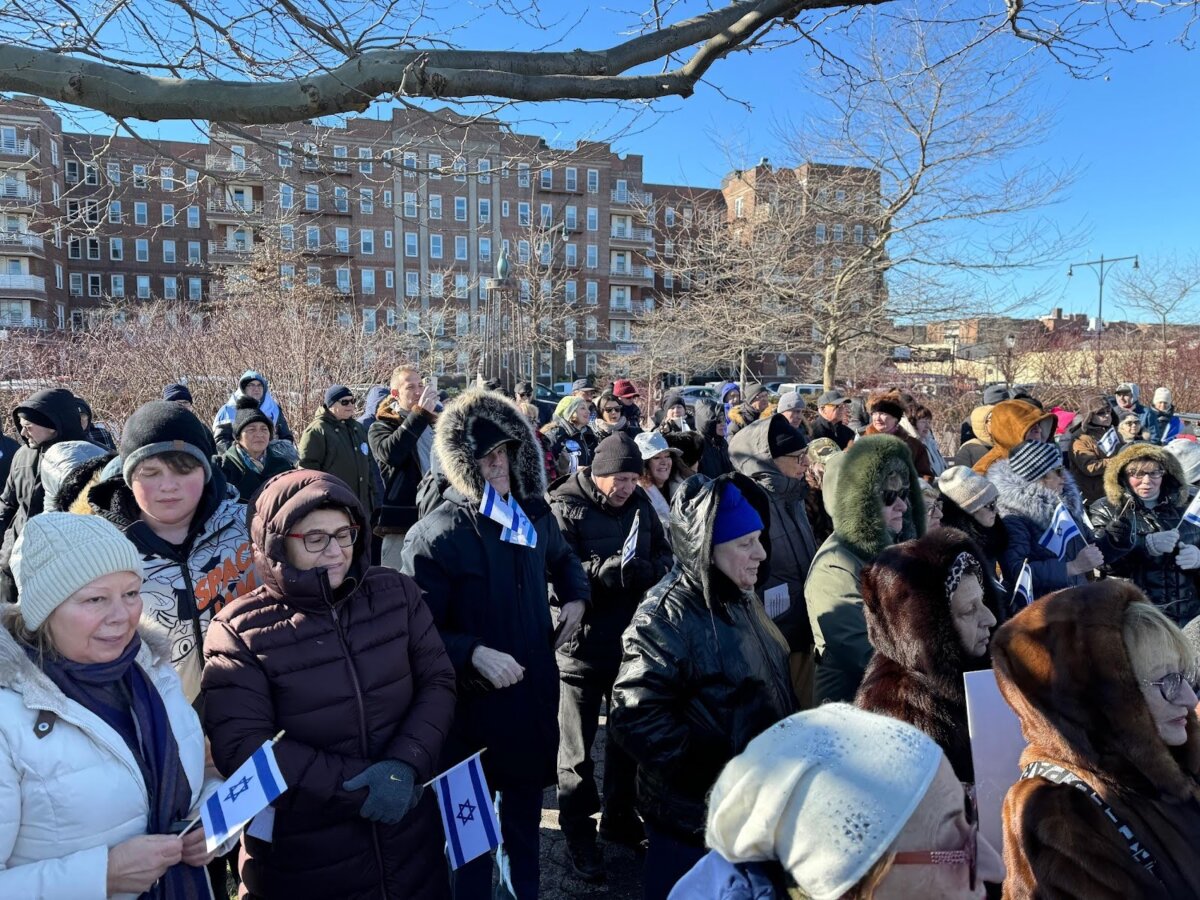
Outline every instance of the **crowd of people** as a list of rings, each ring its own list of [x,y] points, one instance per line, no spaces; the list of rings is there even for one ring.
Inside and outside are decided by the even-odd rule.
[[[939,437],[930,409],[903,388],[774,397],[759,384],[726,383],[713,400],[669,390],[652,409],[634,382],[577,380],[544,425],[531,383],[477,385],[450,399],[405,365],[360,400],[349,387],[331,384],[304,430],[294,434],[263,373],[248,369],[210,423],[202,420],[186,383],[171,384],[124,422],[118,438],[94,423],[90,406],[63,387],[34,393],[11,413],[21,440],[0,445],[0,592],[0,897],[224,900],[233,882],[242,898],[537,898],[543,790],[554,785],[568,861],[582,883],[604,884],[608,844],[642,854],[645,900],[932,897],[1200,899],[1194,844],[1200,832],[1200,447],[1160,386],[1147,408],[1132,383],[1066,411],[1005,387],[988,390],[952,442]],[[1027,741],[991,843],[982,831],[964,675],[991,670]],[[501,831],[496,851],[452,867],[430,779],[479,752]],[[203,827],[187,827],[214,788],[270,739],[287,790],[251,829],[209,852]],[[604,723],[603,777],[594,764]]]

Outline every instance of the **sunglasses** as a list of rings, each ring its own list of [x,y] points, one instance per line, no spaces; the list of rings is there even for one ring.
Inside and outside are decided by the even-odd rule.
[[[907,503],[909,499],[910,492],[908,488],[894,490],[884,490],[882,496],[884,507],[890,507],[899,499],[903,500]]]
[[[286,534],[285,537],[301,540],[306,551],[313,553],[321,553],[328,547],[331,540],[335,541],[339,547],[346,548],[353,546],[359,534],[359,526],[348,526],[332,533],[317,531],[312,531],[301,534],[296,533]]]
[[[338,405],[345,406],[354,406],[356,402],[353,398],[345,398],[338,401]]]
[[[1155,681],[1142,681],[1141,683],[1150,686],[1157,686],[1165,701],[1169,703],[1175,703],[1179,698],[1185,684],[1190,685],[1194,694],[1200,697],[1200,681],[1195,675],[1189,676],[1179,672],[1173,672],[1165,675],[1160,679]]]
[[[602,410],[603,414],[618,414],[622,412],[621,407],[606,406]]]
[[[963,847],[955,850],[910,851],[895,854],[894,865],[943,865],[968,866],[969,889],[974,892],[977,888],[978,844],[979,822],[977,802],[974,785],[964,785],[964,814],[969,827],[969,834]]]

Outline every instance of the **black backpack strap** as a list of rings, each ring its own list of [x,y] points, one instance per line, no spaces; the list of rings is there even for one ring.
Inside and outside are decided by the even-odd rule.
[[[1039,760],[1030,763],[1022,770],[1021,779],[1041,778],[1055,784],[1068,786],[1079,791],[1091,799],[1102,811],[1105,817],[1112,823],[1126,843],[1131,857],[1138,864],[1148,871],[1161,884],[1162,880],[1157,871],[1157,861],[1153,854],[1144,846],[1125,820],[1120,817],[1092,786],[1061,765]]]

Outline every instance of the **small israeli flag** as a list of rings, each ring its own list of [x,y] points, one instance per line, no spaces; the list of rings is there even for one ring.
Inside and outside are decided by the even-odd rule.
[[[1115,428],[1110,427],[1098,441],[1098,448],[1105,457],[1111,456],[1120,445],[1120,438]]]
[[[1015,583],[1011,604],[1013,610],[1018,611],[1030,605],[1033,601],[1032,572],[1027,559],[1025,559]]]
[[[637,549],[640,525],[640,510],[637,510],[629,533],[623,544],[621,562],[622,568],[635,558]]]
[[[501,540],[508,543],[534,548],[537,544],[537,533],[531,521],[512,495],[506,502],[488,482],[485,486],[479,510],[484,516],[498,523],[502,527]]]
[[[1056,508],[1054,516],[1050,524],[1039,540],[1040,545],[1054,554],[1060,559],[1065,559],[1066,550],[1072,539],[1082,536],[1078,527],[1064,505],[1060,502]]]
[[[501,831],[478,753],[433,779],[432,783],[436,793],[452,869],[456,870],[472,860],[498,847],[501,842]]]
[[[273,751],[273,741],[268,741],[255,751],[201,806],[200,817],[205,831],[206,849],[211,852],[242,829],[246,824],[286,790],[288,786],[277,765]]]
[[[1193,498],[1186,509],[1182,519],[1195,525],[1200,526],[1200,491]]]

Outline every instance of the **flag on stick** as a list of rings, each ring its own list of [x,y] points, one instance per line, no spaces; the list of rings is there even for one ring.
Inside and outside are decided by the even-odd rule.
[[[501,842],[501,831],[479,757],[478,752],[431,781],[436,793],[452,869],[456,870],[472,860],[498,847]]]
[[[1065,559],[1066,550],[1072,539],[1081,536],[1078,526],[1061,501],[1056,508],[1054,516],[1050,524],[1039,540],[1040,545],[1056,555],[1060,559]]]
[[[1033,601],[1032,572],[1027,558],[1025,559],[1015,583],[1011,604],[1014,611],[1018,611],[1030,605]]]
[[[286,790],[287,786],[274,757],[273,746],[278,736],[257,749],[201,806],[199,821],[204,825],[207,851],[211,852],[241,830],[246,824]]]

